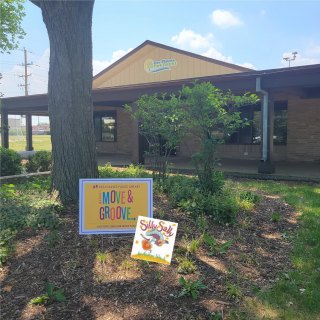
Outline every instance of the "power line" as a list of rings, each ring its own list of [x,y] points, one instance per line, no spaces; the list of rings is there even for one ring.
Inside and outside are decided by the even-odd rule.
[[[48,67],[45,67],[35,64],[31,66],[31,68],[36,69],[35,67],[39,68],[43,70],[48,71]]]

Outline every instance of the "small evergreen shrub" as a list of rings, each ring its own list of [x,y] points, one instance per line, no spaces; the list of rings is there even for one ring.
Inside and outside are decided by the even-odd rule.
[[[38,152],[31,156],[29,159],[28,163],[26,164],[26,168],[27,172],[41,172],[50,171],[51,169],[51,161],[52,157],[51,152],[47,151],[38,151]]]
[[[19,154],[13,150],[1,147],[0,148],[0,160],[1,166],[0,170],[1,176],[5,176],[16,175],[21,174],[22,171],[21,158]]]

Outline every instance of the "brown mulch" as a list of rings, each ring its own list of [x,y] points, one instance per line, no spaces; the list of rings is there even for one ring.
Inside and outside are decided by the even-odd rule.
[[[227,253],[210,256],[204,246],[198,249],[194,255],[188,255],[197,264],[197,272],[184,278],[196,279],[201,276],[208,288],[200,292],[199,299],[194,300],[190,297],[178,297],[180,290],[177,258],[186,242],[200,235],[192,219],[184,213],[171,207],[165,197],[154,197],[155,217],[179,223],[174,257],[170,266],[130,259],[133,237],[121,238],[102,237],[98,235],[89,237],[78,235],[78,215],[77,211],[62,213],[60,231],[56,245],[50,244],[46,238],[48,231],[37,232],[32,230],[26,230],[18,235],[16,253],[1,271],[0,278],[2,284],[1,297],[1,320],[57,319],[96,319],[103,320],[134,319],[209,319],[212,312],[222,312],[225,320],[232,309],[241,309],[244,297],[253,296],[256,290],[269,288],[276,280],[280,273],[291,267],[289,256],[291,248],[290,235],[296,227],[297,212],[278,197],[263,194],[259,203],[253,211],[240,213],[234,226],[219,226],[212,224],[209,231],[220,243],[231,240],[232,244]],[[47,305],[31,305],[30,300],[45,293],[44,285],[48,281],[65,290],[66,302],[54,302]],[[241,294],[232,297],[228,289],[229,285],[238,287]],[[99,261],[96,257],[98,251],[107,251],[106,262]],[[274,223],[271,218],[274,212],[281,213],[282,220]]]

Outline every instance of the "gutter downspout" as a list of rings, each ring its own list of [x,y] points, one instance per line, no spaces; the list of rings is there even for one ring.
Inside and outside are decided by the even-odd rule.
[[[269,100],[269,93],[261,88],[261,77],[257,77],[256,80],[256,92],[262,93],[263,97],[262,110],[262,130],[263,128],[262,135],[262,148],[261,161],[266,163],[269,159],[268,154],[268,129],[269,115],[268,117],[269,112],[269,108],[268,104]]]

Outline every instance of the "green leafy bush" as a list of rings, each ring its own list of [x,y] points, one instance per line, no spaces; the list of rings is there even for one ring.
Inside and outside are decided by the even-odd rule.
[[[191,279],[187,279],[187,281],[184,277],[180,277],[180,281],[179,279],[180,284],[182,287],[182,289],[179,295],[179,297],[186,296],[191,296],[194,300],[198,298],[199,294],[199,291],[207,288],[207,286],[202,283],[202,279],[198,279],[193,281]]]
[[[21,158],[19,154],[13,150],[0,147],[0,160],[1,166],[0,170],[1,176],[5,176],[16,175],[21,174],[22,171]]]
[[[163,190],[169,196],[170,201],[173,205],[182,207],[184,202],[192,200],[195,196],[195,194],[199,192],[198,185],[196,179],[189,178],[182,176],[173,176],[164,180],[164,185]]]
[[[13,239],[15,236],[15,232],[9,229],[3,229],[1,230],[0,231],[0,267],[2,267],[7,260],[8,256],[14,251]]]
[[[254,204],[255,204],[260,201],[261,197],[257,194],[250,191],[242,191],[240,194],[240,199],[242,200],[246,200]]]
[[[207,233],[206,232],[203,236],[203,241],[206,246],[208,249],[208,255],[211,256],[217,254],[225,254],[228,250],[232,244],[232,241],[227,241],[221,244],[217,242],[217,241],[214,237]]]
[[[199,202],[199,209],[207,215],[212,217],[216,222],[221,223],[235,223],[236,215],[239,210],[239,207],[235,196],[231,192],[225,191],[219,193],[206,195],[202,195],[202,196]]]
[[[63,288],[57,289],[52,283],[48,282],[47,282],[45,286],[46,294],[37,297],[32,299],[29,303],[39,305],[46,304],[50,304],[54,302],[62,302],[66,300]]]
[[[122,170],[116,170],[112,167],[110,163],[109,163],[104,166],[99,166],[99,177],[102,178],[135,178],[148,177],[150,176],[144,169],[139,166],[136,166],[132,164]]]
[[[237,199],[237,195],[233,193],[223,186],[224,182],[223,176],[216,172],[217,176],[215,190],[217,191],[213,193],[208,192],[204,192],[199,183],[198,179],[181,176],[177,176],[169,177],[165,180],[163,190],[168,196],[172,204],[191,214],[196,219],[200,216],[210,216],[215,221],[219,223],[234,223],[235,221],[236,215],[240,208]]]
[[[177,258],[178,263],[177,272],[181,274],[191,274],[197,271],[197,267],[195,263],[191,260],[185,257],[180,257],[182,258]]]
[[[224,173],[221,171],[214,171],[212,174],[212,176],[210,182],[210,187],[211,193],[215,193],[219,192],[223,189],[225,182]]]
[[[51,170],[51,166],[52,156],[50,151],[39,151],[33,155],[29,158],[29,160],[26,165],[26,168],[27,172],[42,172],[49,171]]]
[[[57,210],[61,208],[57,201],[48,198],[47,186],[50,182],[50,179],[33,179],[33,180],[23,183],[15,185],[11,184],[3,184],[0,188],[1,205],[0,216],[0,265],[4,264],[13,249],[14,236],[19,231],[29,227],[37,229],[38,228],[46,228],[52,230],[58,229],[59,221]]]

